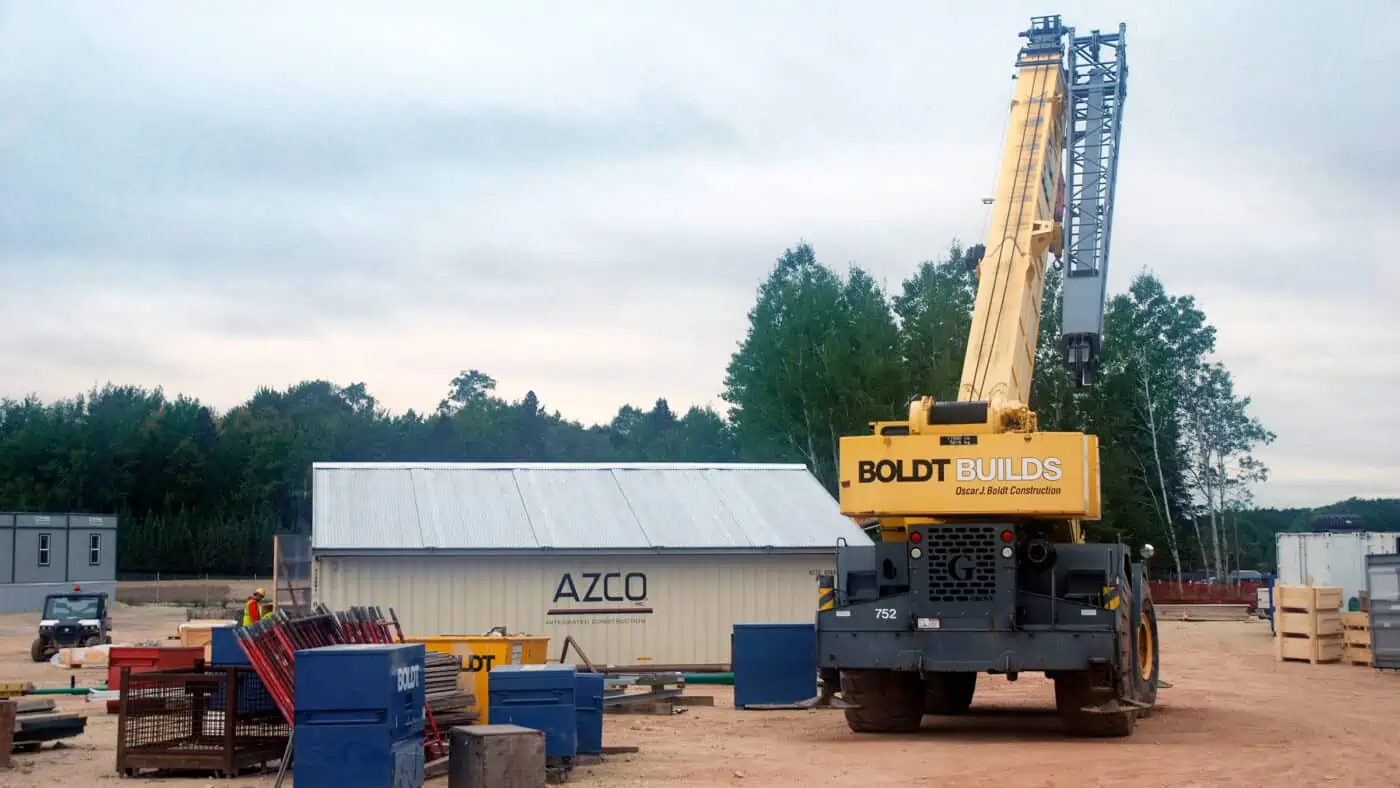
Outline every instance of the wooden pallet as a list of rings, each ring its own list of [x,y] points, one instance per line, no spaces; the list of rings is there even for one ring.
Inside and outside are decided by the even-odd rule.
[[[1341,611],[1342,593],[1339,587],[1280,585],[1275,588],[1274,615],[1276,654],[1278,661],[1304,661],[1314,664],[1338,662],[1342,660],[1346,640]]]

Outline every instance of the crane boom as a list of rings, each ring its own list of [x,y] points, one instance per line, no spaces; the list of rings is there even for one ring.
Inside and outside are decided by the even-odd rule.
[[[1059,256],[1063,240],[1054,205],[1062,186],[1062,155],[1065,149],[1065,88],[1062,44],[1065,31],[1058,16],[1034,17],[1031,28],[1020,35],[1029,39],[1018,55],[1017,87],[1012,106],[983,257],[978,266],[979,281],[958,399],[1014,406],[1028,404],[1040,323],[1047,251]]]

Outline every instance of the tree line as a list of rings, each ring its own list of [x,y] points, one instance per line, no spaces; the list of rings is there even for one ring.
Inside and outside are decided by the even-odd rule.
[[[942,259],[924,263],[890,295],[859,265],[840,272],[819,262],[805,242],[784,252],[758,290],[747,332],[734,352],[722,384],[726,413],[696,406],[677,414],[662,397],[645,409],[625,404],[607,424],[586,425],[545,408],[534,391],[508,401],[487,372],[468,368],[449,382],[444,398],[432,410],[391,413],[362,384],[309,380],[278,390],[261,387],[245,402],[221,414],[190,395],[114,383],[47,404],[34,396],[0,401],[0,510],[113,513],[122,518],[118,565],[125,573],[267,573],[274,532],[306,532],[310,519],[309,468],[314,461],[419,460],[446,461],[796,461],[804,463],[835,495],[839,436],[864,433],[872,420],[901,418],[914,395],[955,398],[969,328],[980,249],[952,244]],[[1249,413],[1250,399],[1235,390],[1229,371],[1214,357],[1215,330],[1189,295],[1170,294],[1156,277],[1144,271],[1108,304],[1099,382],[1088,394],[1071,391],[1059,360],[1059,273],[1051,269],[1047,281],[1032,402],[1042,429],[1090,431],[1101,437],[1105,518],[1089,527],[1091,536],[1157,544],[1171,572],[1263,567],[1272,561],[1271,536],[1281,520],[1253,511],[1249,486],[1267,478],[1267,468],[1254,454],[1275,437]]]

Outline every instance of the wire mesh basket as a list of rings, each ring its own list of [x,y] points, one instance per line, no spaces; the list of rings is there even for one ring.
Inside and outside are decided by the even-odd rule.
[[[201,664],[190,670],[132,672],[130,667],[122,667],[116,769],[123,776],[135,776],[145,770],[211,772],[220,777],[231,777],[253,767],[265,769],[282,758],[291,730],[279,709],[253,669],[231,666],[209,667]]]

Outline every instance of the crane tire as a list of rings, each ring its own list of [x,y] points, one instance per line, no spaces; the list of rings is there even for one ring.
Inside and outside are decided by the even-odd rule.
[[[851,731],[859,733],[896,733],[917,731],[921,725],[925,695],[923,682],[918,673],[886,670],[843,670],[841,674],[841,689],[843,698],[857,707],[845,709],[846,722]]]
[[[1160,676],[1160,644],[1155,605],[1144,588],[1144,595],[1141,601],[1141,618],[1134,636],[1135,655],[1134,659],[1136,700],[1151,707],[1155,708]],[[1140,719],[1151,716],[1152,708],[1148,708],[1139,712]]]
[[[1054,680],[1057,712],[1065,729],[1073,737],[1125,737],[1131,735],[1137,721],[1138,710],[1132,709],[1111,713],[1084,712],[1083,707],[1100,705],[1113,698],[1113,691],[1092,689],[1091,672],[1085,671],[1058,672]]]
[[[975,693],[978,674],[974,672],[944,672],[929,674],[925,681],[924,713],[934,715],[957,715],[965,713],[969,708]]]

